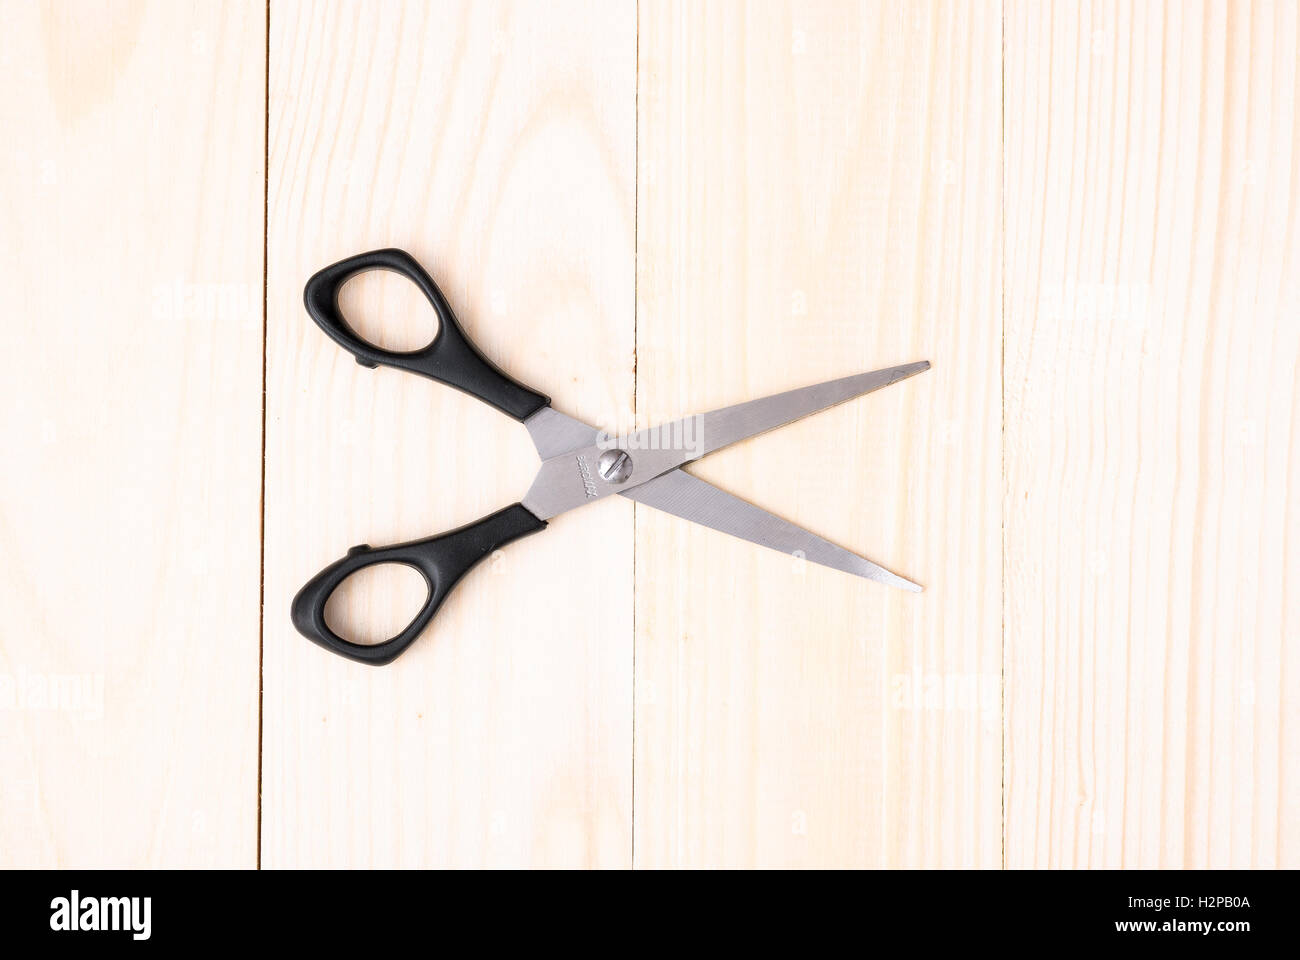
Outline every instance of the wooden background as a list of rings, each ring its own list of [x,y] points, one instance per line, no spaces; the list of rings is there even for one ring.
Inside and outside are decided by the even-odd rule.
[[[21,95],[2,100],[0,275],[8,296],[0,492],[0,864],[8,866],[1300,866],[1300,480],[1297,469],[1300,280],[1297,4],[1292,2],[502,2],[0,2],[0,76]],[[387,244],[406,247],[432,270],[471,335],[493,359],[577,418],[623,429],[890,363],[929,358],[930,373],[701,462],[697,473],[926,584],[921,596],[888,591],[615,499],[555,520],[547,534],[509,547],[459,587],[425,638],[392,666],[374,670],[323,654],[291,630],[288,600],[306,578],[351,545],[423,537],[519,499],[536,463],[526,432],[466,396],[390,370],[364,371],[311,325],[300,304],[305,277],[340,256]],[[398,280],[365,278],[347,292],[374,337],[409,346],[433,328],[429,312]],[[409,584],[373,578],[350,587],[338,616],[375,631],[398,625]]]

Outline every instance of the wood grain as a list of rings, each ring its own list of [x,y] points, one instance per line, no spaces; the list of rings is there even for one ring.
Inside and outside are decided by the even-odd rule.
[[[0,209],[0,284],[5,292],[5,348],[0,354],[0,433],[5,437],[5,467],[0,475],[0,604],[6,614],[0,657],[0,865],[28,867],[255,866],[257,802],[258,592],[262,313],[264,7],[260,4],[84,3],[75,5],[7,3],[0,7],[0,72],[9,95],[0,100],[0,175],[6,185]]]
[[[0,273],[8,298],[0,419],[8,455],[0,479],[0,811],[0,866],[112,866],[330,866],[664,866],[1293,867],[1300,864],[1300,598],[1297,368],[1300,364],[1298,4],[1279,2],[597,2],[297,2],[204,4],[89,1],[0,5],[1,123]],[[505,549],[460,584],[426,636],[393,666],[375,671],[314,649],[290,627],[288,602],[304,580],[353,544],[394,542],[448,529],[520,499],[537,466],[524,428],[451,389],[389,370],[362,370],[308,321],[300,294],[310,273],[341,256],[389,244],[407,248],[433,272],[470,335],[492,359],[573,415],[617,431],[908,359],[931,359],[931,372],[700,462],[699,475],[927,585],[920,597],[892,592],[612,498]],[[433,315],[402,280],[368,277],[345,290],[344,307],[373,339],[399,349],[429,338]],[[415,601],[409,579],[368,576],[348,585],[330,615],[372,639],[394,632]]]
[[[320,266],[365,249],[401,245],[433,273],[470,336],[505,370],[554,398],[558,410],[599,424],[632,405],[634,319],[635,8],[631,3],[373,3],[276,3],[271,15],[263,864],[267,866],[496,865],[627,866],[631,852],[632,509],[628,502],[607,502],[553,522],[545,533],[510,546],[459,585],[426,635],[392,667],[378,670],[344,661],[306,643],[288,623],[288,601],[303,581],[354,544],[396,542],[456,527],[521,498],[538,463],[525,430],[479,402],[442,386],[391,370],[365,371],[317,330],[301,308],[302,284]],[[356,303],[405,316],[415,302],[373,285]],[[352,621],[390,603],[389,595],[364,586],[351,592]]]
[[[1295,3],[1085,4],[1008,2],[1006,25],[1007,160],[1006,165],[1006,860],[1008,866],[1118,867],[1293,866],[1300,862],[1297,638],[1300,634],[1299,482],[1295,472],[1300,299],[1297,224],[1297,12]]]
[[[1000,308],[999,269],[1000,35],[997,4],[681,3],[642,3],[639,40],[638,419],[646,424],[843,375],[917,359],[933,361],[930,373],[702,460],[699,475],[927,585],[921,597],[894,591],[637,508],[635,859],[641,866],[996,865],[1000,862]]]

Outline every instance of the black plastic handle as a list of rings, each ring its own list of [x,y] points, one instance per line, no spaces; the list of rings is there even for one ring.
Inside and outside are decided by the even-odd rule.
[[[421,634],[450,591],[471,568],[498,548],[512,541],[544,529],[548,525],[520,504],[515,504],[478,521],[435,537],[379,548],[363,545],[351,548],[346,556],[328,566],[304,585],[293,600],[291,610],[292,622],[301,634],[328,650],[353,660],[372,665],[384,665],[396,658]],[[401,563],[413,567],[424,576],[429,592],[422,609],[400,634],[384,642],[371,645],[354,643],[343,639],[331,630],[325,620],[325,609],[329,596],[347,577],[363,568],[380,563]]]
[[[359,363],[370,368],[383,364],[423,375],[468,393],[521,421],[549,403],[549,399],[512,379],[484,357],[465,334],[435,282],[411,255],[400,249],[388,248],[355,255],[326,267],[310,278],[303,293],[308,314],[332,339],[355,356]],[[403,275],[419,287],[437,313],[439,329],[430,344],[419,350],[403,352],[384,350],[361,338],[342,315],[338,300],[340,288],[353,276],[372,269],[386,269]]]

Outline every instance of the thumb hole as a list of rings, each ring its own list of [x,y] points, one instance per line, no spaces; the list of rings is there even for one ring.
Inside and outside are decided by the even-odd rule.
[[[335,589],[326,602],[324,615],[327,626],[339,637],[357,644],[374,645],[396,637],[414,620],[427,601],[430,589],[423,576],[417,569],[404,563],[388,562],[365,567],[351,574]]]
[[[435,309],[415,283],[399,273],[384,269],[369,269],[349,278],[339,290],[339,308],[348,325],[357,335],[375,347],[392,352],[410,352],[420,350],[431,344],[438,331],[438,321]]]

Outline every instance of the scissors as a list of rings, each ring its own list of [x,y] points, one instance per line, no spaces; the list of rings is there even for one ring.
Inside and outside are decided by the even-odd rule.
[[[469,340],[434,281],[411,255],[399,249],[382,249],[347,258],[321,270],[308,280],[304,295],[307,312],[323,331],[367,368],[386,365],[428,377],[472,395],[525,425],[543,462],[523,500],[451,532],[385,547],[356,546],[306,583],[292,601],[291,618],[299,633],[330,651],[359,662],[375,665],[389,664],[420,636],[453,587],[479,562],[507,543],[545,529],[548,519],[614,494],[749,541],[883,584],[917,592],[923,588],[839,546],[736,497],[679,468],[717,450],[930,369],[925,360],[838,379],[745,402],[615,438],[551,408],[549,398],[531,390],[498,369]],[[406,564],[423,575],[428,591],[424,604],[409,625],[396,636],[374,645],[344,640],[325,623],[327,598],[348,576],[366,567],[386,563]],[[427,298],[437,315],[438,329],[429,345],[419,350],[400,353],[379,348],[360,337],[342,315],[338,299],[341,286],[359,273],[377,269],[393,271],[412,281]]]

